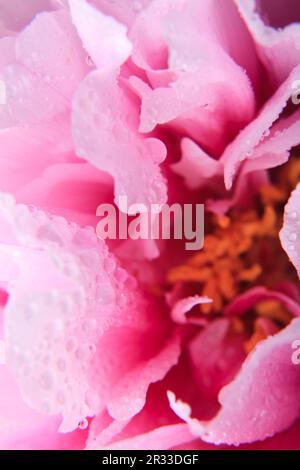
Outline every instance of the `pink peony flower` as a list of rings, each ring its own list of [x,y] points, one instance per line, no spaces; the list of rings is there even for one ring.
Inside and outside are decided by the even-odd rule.
[[[299,158],[300,130],[300,10],[298,0],[115,0],[0,0],[0,309],[0,370],[2,397],[0,405],[0,448],[5,449],[220,449],[300,449],[300,290],[300,162]],[[119,204],[120,196],[127,196],[129,204],[205,203],[205,247],[194,254],[185,250],[183,240],[102,240],[97,237],[97,207],[102,203]]]

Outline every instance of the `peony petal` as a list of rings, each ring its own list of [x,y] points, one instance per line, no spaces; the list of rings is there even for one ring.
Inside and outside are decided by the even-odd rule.
[[[193,439],[193,436],[186,425],[182,424],[175,424],[177,425],[163,426],[147,433],[138,435],[134,437],[119,441],[106,447],[102,447],[101,449],[118,450],[167,450],[178,445],[189,442]]]
[[[161,87],[154,90],[138,87],[138,92],[143,92],[142,101],[140,131],[144,133],[151,132],[157,125],[168,124],[177,131],[183,132],[214,153],[220,153],[229,140],[236,132],[250,121],[254,114],[255,103],[253,91],[249,80],[245,73],[222,52],[218,52],[215,63],[205,62],[199,70],[184,73],[167,87]],[[130,84],[136,87],[139,79],[131,79]],[[233,86],[235,82],[239,82],[239,87]]]
[[[252,155],[249,156],[244,165],[242,171],[245,174],[254,171],[276,167],[287,162],[290,156],[290,150],[295,147],[300,143],[300,111],[296,111],[293,115],[288,118],[282,118],[273,126],[269,137],[265,138],[254,150]]]
[[[6,91],[6,101],[4,105],[0,105],[0,129],[4,129],[16,126],[24,126],[47,121],[66,110],[68,106],[67,101],[48,86],[45,82],[38,78],[21,65],[11,65],[3,67],[0,73],[0,78],[4,82]]]
[[[300,367],[292,363],[292,343],[299,338],[300,324],[300,319],[295,319],[290,325],[277,334],[259,343],[253,351],[247,358],[240,372],[234,381],[221,390],[219,397],[222,408],[213,420],[209,422],[201,422],[191,416],[191,409],[189,405],[176,400],[174,394],[169,393],[170,404],[174,410],[182,419],[188,423],[192,432],[203,440],[210,443],[236,445],[262,440],[288,428],[300,415],[299,387],[300,383]]]
[[[220,162],[212,158],[190,139],[184,138],[181,143],[182,156],[180,162],[170,165],[171,169],[177,174],[183,177],[186,185],[189,190],[194,190],[206,185],[209,179],[213,180],[217,176],[222,174],[223,167]]]
[[[105,173],[97,170],[88,163],[62,163],[54,164],[45,169],[43,173],[39,175],[16,193],[17,200],[28,205],[34,205],[47,212],[65,217],[68,220],[76,223],[82,226],[90,225],[95,227],[98,221],[96,214],[97,208],[100,203],[106,203],[113,200],[113,180]]]
[[[241,14],[255,42],[259,58],[267,71],[272,84],[275,88],[285,80],[291,72],[295,66],[299,65],[300,39],[300,30],[298,9],[298,2],[293,0],[277,1],[275,6],[273,2],[254,0],[235,0]],[[274,28],[267,23],[268,17],[277,15],[282,22],[286,16],[292,23],[294,18],[295,24],[283,24],[284,28],[278,27],[277,23]],[[266,22],[262,21],[266,17]]]
[[[136,1],[128,0],[121,0],[112,2],[111,0],[92,0],[92,3],[98,7],[100,11],[107,15],[114,17],[118,21],[124,24],[129,27],[133,25],[137,17],[141,12],[153,0],[140,0]]]
[[[300,183],[292,193],[290,198],[285,208],[284,217],[284,222],[283,227],[280,233],[280,237],[281,243],[295,267],[298,272],[300,278],[300,250],[299,246],[300,232]]]
[[[127,383],[126,375],[148,361],[160,351],[165,341],[168,320],[162,321],[156,305],[151,307],[149,301],[138,291],[135,280],[119,267],[103,242],[98,240],[92,229],[81,229],[74,224],[70,225],[62,218],[50,218],[40,211],[31,211],[25,206],[15,206],[13,199],[4,197],[1,201],[1,228],[0,239],[3,249],[19,267],[18,278],[9,286],[10,296],[5,309],[5,326],[8,364],[14,372],[25,402],[34,409],[51,414],[61,414],[64,420],[59,430],[66,432],[76,429],[79,422],[102,411],[112,398],[114,387],[123,380]],[[165,370],[173,365],[179,349],[175,349],[174,354],[167,357],[157,376],[155,370],[140,378],[139,396],[131,393],[140,404],[150,382],[160,379]],[[127,389],[121,385],[118,389],[120,402],[126,402]]]
[[[38,14],[31,24],[20,33],[16,41],[16,54],[17,60],[31,72],[41,79],[44,85],[55,91],[69,102],[80,82],[88,72],[89,68],[86,62],[86,55],[82,48],[80,40],[72,23],[70,15],[66,10],[60,10],[55,12]],[[31,98],[35,100],[35,93]],[[39,40],[43,36],[43,41]]]
[[[279,88],[262,109],[257,118],[252,121],[248,126],[243,129],[232,143],[228,145],[223,154],[221,160],[224,164],[225,168],[225,183],[228,190],[232,187],[234,177],[242,162],[251,156],[255,148],[269,133],[272,126],[279,116],[285,107],[293,92],[292,84],[300,74],[300,66],[294,69],[288,78]],[[293,135],[291,140],[295,139],[295,135]]]
[[[111,416],[118,420],[127,420],[140,411],[144,407],[146,400],[146,395],[149,384],[162,380],[170,369],[177,364],[181,351],[179,336],[173,336],[168,343],[157,355],[146,362],[140,364],[115,386],[108,404],[108,410]]]
[[[207,323],[206,319],[202,319],[192,318],[188,319],[186,315],[195,306],[203,304],[212,303],[212,300],[207,297],[196,296],[192,296],[177,301],[173,306],[171,312],[171,316],[174,322],[180,324],[184,324],[188,323],[197,325],[202,326],[206,325]]]
[[[29,408],[23,401],[14,378],[9,370],[7,366],[0,365],[1,394],[0,411],[1,416],[0,437],[0,450],[35,450],[58,449],[62,450],[83,449],[85,444],[86,434],[81,431],[77,431],[71,434],[60,434],[56,432],[59,425],[59,418],[42,414]]]
[[[136,203],[148,205],[152,203],[160,204],[166,202],[166,186],[158,165],[165,157],[166,151],[164,144],[156,139],[147,139],[139,136],[137,131],[138,121],[138,107],[131,97],[116,77],[116,71],[107,70],[93,72],[83,81],[76,95],[73,108],[73,132],[77,154],[102,170],[106,171],[114,177],[115,183],[115,199],[118,206],[120,196],[127,196],[129,205]]]
[[[19,31],[27,25],[34,17],[39,12],[48,10],[52,10],[53,6],[51,2],[53,0],[26,0],[26,3],[18,0],[8,0],[10,1],[1,0],[0,5],[0,14],[1,20],[8,29],[12,31]]]
[[[284,305],[289,312],[295,316],[300,316],[300,304],[293,299],[289,296],[279,291],[275,290],[269,290],[264,287],[256,287],[246,291],[245,293],[239,296],[230,304],[225,308],[224,314],[228,316],[232,316],[239,315],[243,314],[250,310],[259,302],[265,300],[269,300],[273,299],[278,301]]]
[[[0,132],[0,144],[1,148],[0,161],[0,190],[4,192],[9,192],[14,194],[41,174],[50,165],[67,161],[75,161],[75,156],[73,156],[71,133],[69,127],[70,116],[62,114],[50,121],[31,126],[10,128]]]
[[[125,26],[110,16],[107,16],[86,2],[86,0],[70,0],[69,3],[73,22],[77,29],[86,50],[95,64],[98,68],[109,67],[117,67],[125,62],[131,54],[132,47],[130,42],[126,35],[127,31]]]
[[[227,319],[222,318],[217,320],[210,322],[208,326],[198,333],[191,341],[188,347],[190,360],[193,366],[194,374],[198,388],[197,388],[205,397],[210,398],[217,396],[221,388],[229,382],[235,376],[242,364],[245,358],[245,353],[243,345],[245,339],[244,335],[234,333],[230,331],[230,325]]]

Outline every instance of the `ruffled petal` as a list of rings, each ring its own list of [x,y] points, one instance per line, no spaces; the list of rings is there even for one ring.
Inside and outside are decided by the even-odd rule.
[[[56,163],[71,162],[76,160],[73,154],[72,141],[70,129],[70,119],[69,114],[57,115],[55,119],[35,125],[23,127],[14,127],[0,132],[0,144],[1,148],[0,161],[0,190],[4,192],[8,192],[15,194],[34,179],[41,175],[46,168]]]
[[[209,180],[213,181],[215,177],[222,175],[223,167],[221,163],[208,155],[204,150],[191,140],[187,138],[184,138],[181,143],[182,156],[179,162],[171,165],[171,169],[177,174],[183,177],[186,185],[188,189],[193,190],[198,189],[203,186],[207,185]]]
[[[31,211],[25,206],[15,206],[11,198],[3,197],[1,201],[1,248],[18,268],[16,280],[8,285],[10,297],[5,309],[5,338],[8,364],[14,372],[25,402],[34,409],[49,414],[61,414],[64,419],[59,431],[67,432],[77,428],[79,422],[100,413],[112,399],[114,390],[118,390],[118,401],[125,404],[127,392],[135,401],[136,407],[132,406],[131,415],[142,405],[149,383],[160,379],[176,361],[179,353],[178,344],[166,349],[166,356],[158,356],[163,362],[150,362],[152,358],[161,351],[170,328],[167,318],[163,321],[156,305],[151,306],[150,302],[139,292],[134,279],[118,266],[113,256],[109,254],[104,242],[98,240],[92,229],[81,229],[74,224],[69,225],[63,218],[50,218],[40,211]],[[144,365],[149,363],[149,369],[145,376],[139,375],[140,385],[137,390],[128,390],[126,376]]]
[[[299,388],[300,384],[300,370],[298,365],[292,363],[292,345],[294,341],[299,339],[300,329],[300,319],[295,319],[290,325],[280,332],[259,343],[246,360],[236,379],[224,388],[219,395],[219,400],[222,406],[215,418],[209,422],[203,422],[191,417],[191,410],[190,406],[176,399],[173,393],[169,392],[170,403],[175,412],[188,423],[192,432],[203,440],[210,443],[236,445],[262,440],[288,428],[299,418],[300,414]]]
[[[106,69],[102,71],[93,72],[86,78],[80,86],[73,105],[73,132],[77,154],[102,170],[106,171],[113,176],[115,183],[115,194],[116,204],[119,204],[119,196],[127,196],[128,206],[135,203],[148,205],[152,203],[160,204],[166,202],[166,185],[158,164],[166,157],[166,150],[164,144],[158,139],[141,137],[138,133],[138,107],[127,90],[117,78],[117,71]]]

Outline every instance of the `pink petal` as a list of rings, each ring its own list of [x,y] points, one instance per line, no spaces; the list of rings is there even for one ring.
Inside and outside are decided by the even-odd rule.
[[[193,437],[188,428],[185,424],[175,424],[177,425],[163,426],[147,433],[138,435],[137,436],[119,441],[106,447],[102,447],[101,449],[118,450],[167,450],[180,444],[191,441]]]
[[[72,154],[72,141],[69,126],[69,115],[61,115],[52,120],[32,126],[10,128],[0,133],[0,144],[1,148],[0,161],[0,187],[1,191],[9,192],[14,194],[37,177],[49,166],[56,163],[75,160],[75,158]]]
[[[215,153],[220,152],[228,141],[229,136],[233,135],[253,117],[254,111],[254,95],[249,80],[243,71],[227,57],[221,51],[215,63],[204,63],[199,70],[184,73],[167,87],[145,90],[142,97],[141,120],[140,131],[146,133],[152,131],[156,125],[168,124],[177,130],[184,133]],[[233,86],[235,82],[239,82],[239,87]],[[228,105],[230,100],[232,106]]]
[[[114,17],[118,21],[122,22],[124,24],[129,27],[133,24],[136,18],[140,13],[152,0],[140,0],[136,1],[128,0],[119,0],[115,1],[107,0],[92,0],[92,3],[98,7],[100,11],[107,15]]]
[[[131,371],[125,378],[120,380],[115,386],[108,404],[108,410],[111,416],[118,420],[127,420],[140,411],[144,407],[146,400],[146,395],[149,384],[162,380],[170,369],[177,364],[181,351],[179,337],[175,336],[169,340],[168,344],[154,357],[149,360],[139,364],[139,366]]]
[[[77,29],[86,50],[95,64],[98,68],[107,67],[117,67],[126,61],[131,54],[132,46],[126,35],[127,31],[125,26],[117,21],[111,16],[107,16],[92,6],[84,0],[70,0],[69,3],[73,22]]]
[[[144,399],[149,383],[158,379],[175,363],[178,356],[178,346],[165,350],[161,364],[150,361],[162,348],[169,328],[167,318],[163,321],[156,305],[151,305],[138,291],[135,280],[119,267],[103,242],[98,240],[92,229],[81,229],[74,224],[69,225],[64,219],[57,217],[50,218],[40,211],[31,211],[25,206],[15,206],[13,200],[3,197],[1,203],[1,234],[2,249],[18,267],[18,276],[10,286],[10,297],[5,309],[5,327],[8,363],[15,375],[25,402],[34,409],[49,414],[60,414],[64,417],[60,432],[67,432],[75,429],[81,420],[100,413],[112,399],[114,393],[118,393],[118,402],[125,403],[127,392],[140,406]],[[149,361],[149,371],[140,377],[140,388],[127,391],[126,376],[145,364]],[[130,415],[135,413],[137,408],[133,407]]]
[[[291,261],[294,265],[300,277],[300,247],[299,243],[300,235],[300,183],[292,193],[290,198],[285,208],[284,217],[284,222],[283,227],[280,233],[280,237],[281,243],[283,247],[287,253]]]
[[[165,157],[166,151],[164,144],[156,139],[147,139],[138,135],[138,107],[128,92],[117,79],[115,71],[107,70],[93,72],[81,84],[75,98],[73,108],[73,132],[77,154],[90,162],[97,167],[111,174],[115,181],[115,197],[117,205],[119,196],[127,196],[129,205],[136,203],[148,205],[152,203],[164,203],[166,199],[166,186],[158,165]]]
[[[40,79],[44,86],[56,91],[60,95],[70,101],[74,93],[80,82],[89,70],[86,60],[86,56],[76,31],[72,24],[70,15],[65,9],[53,12],[40,14],[34,19],[30,25],[21,32],[17,38],[16,45],[16,52],[17,60]],[[31,98],[35,100],[35,93]],[[43,41],[39,40],[42,36]]]
[[[171,312],[171,317],[175,323],[182,324],[189,323],[202,326],[207,324],[205,319],[187,319],[186,315],[191,309],[197,305],[205,304],[213,302],[207,297],[193,296],[195,297],[188,297],[177,301],[173,306]]]
[[[15,54],[15,43],[16,41],[14,37],[5,37],[0,39],[0,69],[4,66],[15,62],[16,61]]]
[[[291,313],[295,316],[300,316],[300,304],[293,299],[289,296],[279,291],[275,290],[269,290],[264,287],[256,287],[251,289],[250,289],[243,294],[239,296],[229,305],[225,309],[224,314],[229,316],[240,315],[245,313],[255,306],[259,302],[265,300],[273,299],[278,301],[284,305],[290,313]]]
[[[4,80],[6,91],[6,103],[0,107],[0,128],[3,129],[16,126],[23,126],[46,121],[63,112],[67,109],[68,105],[65,99],[54,91],[42,80],[37,78],[34,74],[29,72],[26,68],[21,65],[10,65],[4,67],[0,72],[0,79]]]
[[[45,169],[43,173],[21,188],[16,194],[16,200],[28,205],[34,205],[47,212],[65,217],[69,220],[83,226],[91,225],[96,226],[98,219],[95,214],[100,203],[106,203],[113,200],[113,183],[111,178],[105,173],[97,170],[88,163],[73,163],[62,163],[54,164]]]
[[[240,372],[234,381],[221,390],[219,397],[222,408],[213,420],[209,422],[201,422],[191,416],[191,408],[186,404],[176,401],[174,394],[169,393],[169,397],[172,408],[185,421],[189,423],[191,431],[205,441],[210,443],[236,445],[262,440],[288,428],[300,417],[299,387],[300,383],[300,373],[299,366],[292,364],[292,343],[299,338],[300,326],[300,319],[295,319],[291,324],[279,333],[259,343],[252,353],[248,356]]]
[[[1,416],[0,437],[0,450],[33,450],[56,449],[83,449],[86,436],[87,435],[81,431],[63,435],[56,432],[59,425],[59,418],[42,414],[29,408],[23,401],[14,378],[9,370],[7,366],[0,365],[1,394],[0,411]]]
[[[292,85],[300,73],[300,66],[295,68],[288,78],[279,88],[262,109],[257,118],[252,121],[249,125],[242,130],[232,143],[228,145],[223,154],[221,159],[225,167],[225,183],[228,190],[232,187],[234,177],[242,162],[251,156],[255,148],[264,138],[269,132],[272,126],[279,116],[285,107],[293,92]],[[293,133],[290,140],[295,141],[295,136]]]
[[[254,150],[253,154],[248,157],[242,170],[243,174],[250,172],[265,169],[269,169],[284,164],[289,159],[291,148],[296,147],[300,142],[300,111],[296,111],[293,115],[288,118],[282,118],[273,126],[269,137],[265,138]]]
[[[180,162],[171,165],[171,169],[176,173],[184,178],[186,187],[191,190],[197,189],[207,184],[207,180],[212,179],[221,174],[223,168],[220,162],[212,158],[200,147],[191,140],[187,138],[184,138],[181,143],[182,154]]]
[[[272,85],[276,87],[289,75],[295,66],[299,64],[299,44],[300,32],[298,8],[298,2],[293,0],[277,1],[275,6],[273,2],[253,0],[235,0],[241,14],[255,42],[259,58],[267,71]],[[268,17],[278,17],[282,22],[285,18],[291,22],[295,22],[283,28],[274,28],[268,25]],[[262,21],[266,17],[266,22]]]
[[[11,30],[15,31],[19,31],[27,25],[34,17],[37,13],[41,12],[48,10],[52,10],[53,6],[51,2],[53,0],[26,0],[26,3],[18,0],[2,0],[0,4],[0,15],[1,19],[6,27]]]
[[[235,334],[230,331],[228,319],[223,318],[212,322],[192,339],[188,347],[190,360],[193,366],[194,374],[198,388],[205,397],[211,398],[217,395],[222,387],[232,379],[241,366],[245,358],[245,352],[243,346],[245,339],[243,335],[239,334]]]

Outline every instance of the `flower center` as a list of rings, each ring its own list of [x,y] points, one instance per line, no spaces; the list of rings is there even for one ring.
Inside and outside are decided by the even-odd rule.
[[[271,174],[271,183],[262,188],[255,207],[248,210],[232,209],[227,216],[219,217],[212,215],[208,215],[206,220],[207,232],[203,249],[185,260],[183,264],[172,268],[167,275],[167,282],[172,285],[179,283],[189,289],[189,293],[206,296],[212,299],[213,303],[197,306],[198,312],[212,319],[222,315],[225,306],[239,295],[253,287],[264,286],[273,289],[279,284],[283,282],[297,283],[297,274],[281,246],[279,238],[279,232],[282,226],[284,207],[292,191],[300,179],[300,159],[295,156],[286,164]],[[251,318],[250,325],[251,337],[244,347],[247,351],[251,350],[259,340],[269,335],[265,328],[273,325],[280,329],[290,321],[291,316],[279,302],[271,300],[259,302],[249,313]],[[245,330],[246,324],[249,331],[249,314],[232,319],[234,328]],[[255,321],[260,318],[266,319],[268,323]]]

